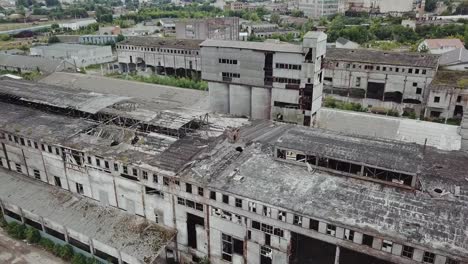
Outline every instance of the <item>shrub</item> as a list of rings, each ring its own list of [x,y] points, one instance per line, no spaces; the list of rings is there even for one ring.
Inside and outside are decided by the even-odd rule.
[[[23,225],[16,222],[9,222],[6,228],[7,233],[12,237],[16,239],[24,239],[26,238],[25,233],[26,227]]]
[[[74,264],[85,264],[90,263],[87,260],[87,258],[80,254],[74,254],[71,260],[71,263]]]
[[[33,244],[37,244],[41,240],[41,236],[40,233],[37,229],[30,227],[28,227],[26,231],[26,239],[29,243]]]
[[[3,216],[3,214],[1,210],[0,213],[0,227],[4,228],[5,227],[7,226],[7,223]]]
[[[45,238],[41,238],[39,242],[39,245],[45,249],[46,250],[50,252],[52,252],[54,248],[55,245],[54,242],[49,239]]]
[[[54,246],[52,250],[52,253],[56,256],[60,256],[60,254],[62,250],[62,246],[59,244],[54,244]]]
[[[61,247],[59,255],[61,258],[67,261],[70,261],[72,258],[74,254],[74,252],[72,246],[67,244],[68,245],[61,246]]]

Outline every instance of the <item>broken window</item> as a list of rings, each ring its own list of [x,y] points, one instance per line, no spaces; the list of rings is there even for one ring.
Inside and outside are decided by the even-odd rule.
[[[392,241],[384,240],[383,239],[382,246],[382,251],[384,251],[390,253],[392,252],[393,243]]]
[[[414,249],[413,247],[404,245],[403,248],[402,252],[402,256],[409,258],[412,258],[413,257]]]
[[[361,77],[356,77],[356,82],[355,86],[358,87],[360,87],[361,83]]]
[[[54,176],[54,181],[56,186],[61,187],[62,187],[61,181],[60,177],[56,176]]]
[[[127,166],[123,166],[123,172],[124,174],[128,174],[128,167]]]
[[[271,217],[271,208],[267,207],[268,206],[263,206],[263,215],[269,217]]]
[[[319,221],[312,219],[310,219],[309,226],[310,229],[317,231],[319,230]]]
[[[265,246],[261,246],[261,257],[260,264],[272,264],[272,249]]]
[[[38,149],[38,143],[36,142],[34,142],[34,148],[37,149]]]
[[[248,204],[249,210],[250,212],[254,212],[254,213],[258,212],[256,210],[256,203],[252,202],[249,202]]]
[[[185,207],[185,199],[180,197],[176,198],[178,199],[178,204],[180,205],[184,205]]]
[[[114,165],[114,171],[119,171],[118,164],[116,163],[114,163],[113,167]]]
[[[164,193],[159,190],[157,190],[157,189],[146,186],[145,187],[145,193],[149,195],[157,195],[163,198],[164,198]]]
[[[363,234],[363,239],[362,244],[367,246],[372,247],[373,241],[373,237],[369,235]]]
[[[215,200],[216,200],[216,192],[212,191],[210,191],[210,199]]]
[[[284,231],[282,229],[278,228],[274,228],[273,233],[274,231],[274,235],[281,237],[284,237]]]
[[[421,93],[422,95],[422,88],[417,88],[416,90],[416,94],[420,95]]]
[[[278,213],[278,220],[285,222],[286,222],[286,214],[288,214],[284,211],[279,210]]]
[[[163,185],[168,186],[169,186],[169,179],[167,177],[163,177]]]
[[[251,226],[254,230],[255,229],[260,230],[260,222],[254,221],[252,219]]]
[[[84,189],[82,184],[78,183],[76,183],[76,187],[77,193],[82,194],[84,194]]]
[[[142,177],[144,180],[148,180],[148,172],[146,171],[142,171]]]
[[[25,141],[24,138],[20,138],[20,144],[24,146],[25,145]]]
[[[109,163],[108,161],[104,161],[105,168],[108,169],[110,168]]]
[[[41,178],[40,171],[35,169],[33,170],[34,176],[35,178],[40,180]]]
[[[52,148],[53,147],[49,146],[47,148],[49,153],[53,153]]]
[[[302,216],[296,215],[294,215],[293,220],[293,224],[298,226],[302,226]]]
[[[134,176],[138,176],[138,170],[135,168],[132,169],[132,173]]]
[[[202,187],[198,187],[198,195],[203,196],[204,196],[204,189]]]
[[[434,263],[435,259],[435,254],[433,253],[428,252],[424,252],[423,261],[423,263],[430,263],[430,264]]]
[[[440,97],[439,96],[435,96],[434,98],[434,102],[437,103],[441,102],[440,101]]]
[[[192,193],[192,185],[188,183],[186,183],[186,192],[188,193]]]
[[[96,166],[99,166],[100,168],[101,164],[101,160],[98,158],[96,158]]]
[[[348,240],[353,241],[354,239],[354,232],[353,230],[345,229],[344,232],[344,238]]]
[[[329,224],[327,224],[326,233],[327,234],[333,236],[335,236],[336,232],[336,226]]]
[[[229,196],[228,195],[224,195],[223,193],[222,198],[222,202],[226,204],[229,204]]]
[[[41,144],[41,147],[42,151],[45,151],[46,149],[44,144]]]
[[[242,208],[243,203],[242,199],[238,198],[235,198],[235,206],[238,208]]]
[[[224,234],[222,234],[222,259],[230,262],[232,261],[233,247],[233,241],[231,236]]]
[[[268,225],[263,223],[261,224],[261,228],[260,230],[266,233],[271,234],[273,233],[273,227],[270,225]]]

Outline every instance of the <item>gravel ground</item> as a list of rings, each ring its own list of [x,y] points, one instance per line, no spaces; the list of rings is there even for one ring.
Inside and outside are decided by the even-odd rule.
[[[22,241],[15,240],[7,236],[4,230],[0,229],[0,263],[5,264],[64,264],[67,263],[49,253],[41,249],[34,246],[28,244]]]

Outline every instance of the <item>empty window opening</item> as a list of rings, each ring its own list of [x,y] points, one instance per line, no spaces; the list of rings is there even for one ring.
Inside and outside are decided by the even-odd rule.
[[[69,243],[73,246],[82,250],[89,253],[92,251],[90,251],[90,247],[89,245],[79,241],[69,236]]]
[[[76,187],[77,193],[82,194],[84,194],[84,189],[82,184],[78,183],[76,183]]]
[[[319,221],[312,219],[310,219],[309,226],[310,229],[317,231],[319,230]]]
[[[210,191],[210,199],[215,200],[216,200],[216,192],[212,191]]]
[[[367,246],[372,247],[373,241],[373,237],[369,235],[363,234],[363,239],[362,244]]]
[[[57,176],[54,176],[54,180],[55,186],[62,187],[61,180],[61,178]]]
[[[202,187],[198,187],[198,195],[203,196],[204,196],[204,189]]]
[[[228,195],[224,195],[223,193],[222,198],[222,202],[226,204],[229,204],[229,196]]]
[[[256,203],[252,202],[249,202],[248,205],[250,213],[251,212],[257,213],[255,212],[257,212],[256,207]]]
[[[287,213],[284,211],[280,211],[282,210],[278,211],[278,220],[285,222],[286,222],[286,217]]]
[[[435,96],[434,98],[434,102],[437,103],[441,102],[440,101],[440,97],[439,96]]]
[[[197,228],[196,227],[198,226],[202,228],[204,228],[204,218],[188,213],[187,214],[187,228],[188,246],[192,248],[197,249],[197,231],[196,233]],[[199,242],[203,243],[203,240]]]
[[[192,193],[192,185],[188,183],[186,183],[186,192],[188,193]]]
[[[261,249],[261,254],[260,264],[272,264],[272,249],[268,247],[264,246],[262,246]]]

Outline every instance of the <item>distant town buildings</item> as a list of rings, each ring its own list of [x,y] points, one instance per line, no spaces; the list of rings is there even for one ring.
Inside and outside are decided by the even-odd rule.
[[[439,62],[441,67],[448,70],[467,71],[468,69],[468,51],[464,48],[458,48],[451,51],[443,53],[440,58]]]
[[[30,56],[36,56],[50,59],[59,60],[63,60],[68,62],[76,67],[83,67],[95,64],[100,64],[110,62],[114,60],[110,46],[101,46],[87,45],[71,44],[60,43],[46,46],[35,46],[30,49]]]
[[[311,126],[317,111],[321,106],[322,100],[322,90],[323,62],[326,50],[326,34],[319,32],[309,32],[304,37],[302,45],[297,45],[274,42],[253,42],[206,40],[201,45],[202,67],[202,79],[208,82],[210,94],[210,107],[212,111],[242,116],[248,116],[254,119],[271,119],[284,122]]]
[[[332,15],[340,12],[341,0],[299,0],[299,5],[298,3],[299,10],[303,11],[305,15],[310,18],[319,18],[319,17]]]
[[[386,0],[345,0],[345,7],[347,11],[359,12],[376,13],[381,13],[385,14],[390,13],[398,14],[412,12],[419,12],[421,9],[424,10],[424,6],[425,0],[394,0],[390,1]]]
[[[432,54],[441,54],[457,49],[464,48],[464,44],[458,39],[452,38],[454,39],[427,39],[422,42],[418,47],[418,51],[427,51]]]
[[[239,17],[230,17],[228,18],[212,18],[202,19],[180,20],[176,21],[176,39],[197,39],[202,40],[209,39],[232,40],[239,40]]]
[[[98,22],[94,19],[80,19],[78,20],[70,21],[59,23],[59,27],[65,29],[73,30],[77,30],[85,27],[92,24],[96,23]]]

